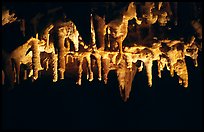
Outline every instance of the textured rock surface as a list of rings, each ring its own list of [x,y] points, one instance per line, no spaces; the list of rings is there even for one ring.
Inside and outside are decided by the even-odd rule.
[[[36,34],[36,38],[31,37],[28,41],[17,48],[11,53],[9,57],[4,57],[4,65],[8,64],[8,67],[3,69],[2,76],[2,84],[7,83],[4,81],[7,77],[9,83],[20,82],[21,78],[19,73],[24,70],[24,79],[31,77],[35,80],[41,77],[48,75],[52,76],[53,83],[68,76],[75,75],[76,84],[80,85],[84,82],[82,80],[84,73],[90,82],[96,78],[106,84],[108,80],[108,75],[110,71],[115,71],[118,79],[120,93],[124,101],[127,101],[131,92],[132,82],[137,72],[144,70],[146,71],[147,83],[150,87],[154,84],[152,74],[152,70],[153,62],[156,61],[158,66],[158,76],[162,78],[162,72],[166,66],[170,72],[170,76],[174,76],[175,73],[179,77],[178,82],[185,87],[188,87],[188,72],[185,57],[187,56],[192,58],[195,66],[198,66],[198,52],[201,47],[196,40],[195,35],[192,35],[190,40],[161,38],[157,37],[153,30],[155,24],[158,24],[165,29],[171,17],[174,16],[173,20],[177,21],[176,7],[174,7],[172,11],[169,2],[159,2],[161,3],[147,2],[141,6],[142,14],[139,19],[137,12],[137,6],[133,1],[124,8],[118,18],[107,22],[105,18],[101,17],[96,14],[90,16],[90,31],[91,37],[90,44],[84,44],[82,37],[80,35],[74,22],[70,20],[65,22],[53,23],[46,25],[42,32],[43,34],[38,37],[38,33]],[[144,41],[139,41],[135,42],[131,40],[128,35],[131,25],[133,30],[135,26],[140,26],[143,28],[136,28],[136,30],[144,28],[148,29],[148,34]],[[202,39],[202,26],[198,21],[193,21],[192,26],[198,36],[198,39]],[[10,21],[10,16],[8,12],[2,16],[2,20],[6,21],[5,15]],[[135,21],[132,25],[130,23],[131,19]],[[22,64],[29,68],[20,67]],[[39,24],[37,18],[34,22]],[[137,67],[137,63],[141,63],[141,65]],[[4,22],[4,25],[10,22]],[[135,30],[135,38],[137,32]],[[11,68],[13,64],[15,68]],[[139,36],[142,35],[140,31]],[[126,38],[128,41],[124,41]]]

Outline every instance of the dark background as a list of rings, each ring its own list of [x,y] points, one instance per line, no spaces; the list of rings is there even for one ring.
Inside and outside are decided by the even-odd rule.
[[[54,83],[49,79],[42,77],[32,84],[30,80],[25,81],[9,92],[2,88],[2,119],[2,129],[57,129],[66,130],[75,129],[79,130],[88,129],[159,129],[202,129],[202,58],[202,54],[200,51],[198,60],[199,66],[196,68],[190,58],[186,57],[186,61],[189,75],[189,87],[186,89],[178,84],[178,76],[170,77],[170,72],[165,69],[161,79],[157,76],[157,65],[154,61],[153,70],[153,86],[149,89],[147,82],[146,71],[144,70],[136,75],[133,82],[132,89],[129,100],[127,102],[123,102],[119,92],[117,78],[114,72],[109,72],[109,77],[108,84],[106,85],[96,80],[90,83],[84,79],[82,81],[82,86],[77,86],[72,78],[65,78],[64,80]],[[33,2],[25,3],[8,3],[2,3],[16,11],[17,16],[24,18],[28,20],[39,11],[46,12],[47,9],[54,7],[63,6],[68,16],[75,22],[80,33],[87,43],[89,40],[89,21],[90,5],[95,5],[95,3],[79,3],[75,2],[69,3],[37,3]],[[10,52],[33,35],[32,30],[28,24],[26,37],[23,37],[19,30],[18,23],[13,23],[2,28],[3,32],[3,47],[6,51]],[[192,18],[190,3],[183,3],[180,9],[186,14],[181,21],[185,21]],[[5,43],[9,44],[11,45],[5,45]]]

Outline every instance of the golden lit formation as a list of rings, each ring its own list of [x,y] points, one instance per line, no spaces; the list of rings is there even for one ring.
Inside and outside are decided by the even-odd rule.
[[[185,58],[187,56],[192,58],[195,66],[198,66],[198,52],[201,47],[196,41],[195,35],[193,36],[187,41],[183,39],[173,40],[166,38],[163,39],[155,36],[142,42],[132,42],[127,46],[125,39],[128,40],[128,36],[131,26],[144,26],[149,27],[149,31],[154,23],[164,28],[170,19],[170,16],[174,15],[174,24],[177,25],[177,15],[173,14],[169,6],[169,2],[146,2],[142,7],[142,17],[140,18],[136,14],[137,7],[135,3],[131,2],[122,12],[120,18],[111,21],[107,23],[105,18],[101,17],[96,14],[90,14],[91,36],[90,44],[85,44],[77,29],[77,28],[73,21],[63,22],[57,25],[51,24],[47,25],[44,30],[42,35],[38,36],[38,33],[12,52],[9,57],[16,66],[12,69],[13,73],[10,77],[14,76],[13,81],[17,83],[30,77],[32,77],[33,81],[37,79],[44,74],[48,74],[52,76],[53,82],[56,82],[61,79],[65,79],[67,74],[77,73],[76,84],[81,85],[82,83],[82,75],[86,73],[88,81],[92,81],[95,77],[106,84],[107,83],[109,71],[114,70],[117,74],[119,85],[119,90],[124,101],[128,100],[131,89],[133,79],[137,72],[141,72],[144,68],[146,71],[148,85],[151,87],[153,85],[152,78],[152,69],[153,61],[156,61],[158,66],[158,76],[162,78],[162,72],[165,67],[169,70],[172,77],[176,74],[179,78],[178,82],[186,88],[188,85],[188,73]],[[15,21],[14,15],[9,15],[9,11],[2,14],[2,25]],[[196,21],[192,21],[192,25],[195,29],[201,40],[202,38],[202,25]],[[54,33],[57,34],[56,41],[50,38]],[[4,75],[5,71],[2,70],[2,84],[4,84]],[[128,23],[133,20],[136,22],[132,25]],[[20,77],[20,72],[23,72],[23,78]],[[21,65],[25,65],[25,67],[21,67]]]

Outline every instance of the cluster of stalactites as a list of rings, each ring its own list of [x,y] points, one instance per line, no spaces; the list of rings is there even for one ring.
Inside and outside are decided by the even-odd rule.
[[[32,76],[35,81],[38,77],[38,72],[44,70],[52,73],[53,81],[57,83],[58,79],[64,79],[65,72],[68,68],[69,63],[71,63],[72,67],[77,67],[77,77],[76,84],[81,85],[82,83],[82,74],[85,73],[87,74],[87,79],[91,82],[94,78],[94,71],[97,76],[98,80],[103,80],[105,84],[107,83],[109,71],[115,70],[118,78],[120,92],[125,102],[129,97],[132,85],[132,82],[136,73],[142,71],[143,67],[144,66],[148,80],[147,81],[149,86],[152,87],[152,69],[153,61],[157,61],[158,67],[158,76],[161,77],[161,70],[162,72],[165,66],[170,71],[170,75],[174,77],[174,71],[179,78],[179,84],[183,85],[184,87],[188,87],[188,74],[185,60],[185,56],[190,56],[194,61],[196,66],[198,66],[197,61],[198,52],[198,48],[194,41],[195,39],[193,36],[192,39],[189,43],[185,43],[179,40],[160,40],[156,43],[153,43],[151,47],[137,45],[130,47],[125,47],[123,53],[121,62],[117,65],[117,60],[119,56],[119,52],[102,51],[96,49],[94,52],[90,51],[64,51],[63,55],[60,59],[60,51],[57,55],[53,52],[48,52],[46,49],[53,48],[54,52],[54,47],[49,44],[48,48],[46,42],[35,38],[32,38],[26,43],[17,49],[22,52],[19,55],[19,52],[13,52],[12,57],[17,60],[18,64],[26,64],[31,66]],[[26,53],[29,48],[31,48],[30,52],[26,54]],[[64,69],[63,74],[61,71],[62,65]],[[140,66],[135,65],[140,62]],[[82,67],[86,62],[85,68]],[[94,59],[95,63],[92,63]],[[20,72],[19,68],[17,72]],[[73,71],[68,71],[69,73]],[[31,63],[32,65],[28,64]]]
[[[53,81],[54,83],[61,79],[64,79],[66,74],[76,72],[77,74],[76,84],[81,85],[82,83],[82,77],[83,73],[87,73],[87,80],[92,81],[96,77],[101,81],[103,80],[106,85],[107,83],[109,71],[114,70],[117,74],[119,85],[119,90],[124,101],[128,100],[131,89],[133,79],[137,72],[141,72],[144,66],[148,80],[147,81],[150,87],[153,85],[152,80],[152,69],[153,61],[157,61],[158,67],[158,77],[163,77],[161,72],[166,66],[173,78],[175,72],[179,78],[179,83],[185,87],[188,87],[188,73],[185,60],[185,56],[188,56],[192,58],[196,66],[198,66],[197,58],[198,56],[198,47],[195,42],[195,38],[193,36],[190,42],[184,42],[180,40],[158,40],[150,46],[147,46],[136,44],[130,47],[123,46],[124,50],[122,48],[122,41],[120,46],[116,51],[108,50],[103,47],[97,47],[95,38],[96,36],[94,27],[93,21],[93,17],[91,14],[91,43],[89,48],[81,42],[82,38],[80,36],[75,24],[71,21],[63,23],[61,27],[56,30],[57,34],[57,45],[49,39],[50,35],[49,32],[53,29],[55,25],[48,25],[43,35],[42,40],[36,34],[36,37],[30,39],[24,44],[12,52],[11,57],[15,62],[16,67],[14,74],[19,84],[20,67],[22,63],[29,68],[24,69],[24,79],[31,76],[35,81],[39,76],[39,71],[47,71],[44,73],[51,73]],[[154,17],[151,13],[153,8],[151,4],[146,3],[145,7],[150,7],[146,14],[147,20],[153,21]],[[125,38],[127,34],[127,29],[122,29],[118,32]],[[131,8],[135,8],[132,3],[129,6],[128,10],[132,12]],[[111,27],[109,23],[109,28],[114,28],[119,29],[115,25]],[[160,10],[162,3],[158,3],[158,9]],[[127,28],[127,22],[125,19],[126,24],[120,24]],[[71,43],[73,43],[74,50],[71,50]],[[135,64],[140,62],[139,66]],[[75,67],[77,70],[73,71]],[[30,75],[27,75],[28,71]]]

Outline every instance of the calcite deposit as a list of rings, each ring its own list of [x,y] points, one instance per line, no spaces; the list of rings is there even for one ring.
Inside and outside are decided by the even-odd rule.
[[[158,77],[162,78],[162,71],[166,67],[172,77],[176,74],[179,77],[178,82],[186,88],[188,87],[188,72],[185,57],[187,56],[192,58],[195,66],[198,66],[198,53],[201,46],[196,41],[195,36],[192,36],[190,40],[186,41],[179,39],[172,40],[167,38],[161,39],[156,36],[147,44],[138,42],[134,42],[129,45],[123,41],[128,38],[129,24],[128,24],[130,20],[134,20],[136,25],[152,28],[151,26],[156,23],[163,27],[171,20],[172,16],[174,16],[174,23],[177,23],[177,10],[172,11],[168,2],[145,2],[145,4],[141,5],[142,14],[139,19],[137,15],[137,4],[131,2],[123,10],[120,17],[107,23],[103,17],[99,16],[95,13],[90,15],[90,27],[91,39],[90,44],[85,44],[76,26],[73,21],[62,22],[57,25],[53,23],[49,24],[45,27],[42,35],[38,37],[38,32],[35,37],[31,37],[28,41],[17,48],[10,54],[10,58],[14,64],[14,69],[10,69],[14,77],[13,81],[18,83],[22,80],[31,77],[35,82],[39,77],[39,72],[48,73],[52,76],[53,82],[56,82],[61,79],[66,79],[66,74],[68,75],[74,72],[76,75],[76,85],[83,85],[82,75],[86,73],[87,79],[91,82],[95,78],[107,84],[108,79],[108,75],[111,70],[114,70],[117,75],[121,97],[125,102],[129,97],[132,86],[132,82],[137,72],[146,71],[147,83],[150,87],[155,84],[152,81],[152,70],[153,62],[156,61],[158,68]],[[6,11],[2,17],[3,25],[10,23],[16,19]],[[202,38],[202,24],[196,21],[192,21],[192,25],[195,29],[201,40]],[[20,77],[21,65],[25,65],[28,67],[23,69],[25,73],[23,78]],[[2,84],[4,85],[7,71],[3,69],[2,72]],[[36,25],[42,14],[38,14],[32,22]],[[55,43],[52,38],[54,34],[58,34]],[[140,67],[135,64],[140,62]],[[175,7],[178,4],[174,3]]]

